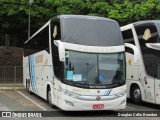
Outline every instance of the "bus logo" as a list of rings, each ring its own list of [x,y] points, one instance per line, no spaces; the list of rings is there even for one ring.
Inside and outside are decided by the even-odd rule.
[[[100,101],[102,99],[100,98],[102,97],[98,96],[96,97],[97,101]]]
[[[97,93],[100,93],[100,90],[97,90]]]

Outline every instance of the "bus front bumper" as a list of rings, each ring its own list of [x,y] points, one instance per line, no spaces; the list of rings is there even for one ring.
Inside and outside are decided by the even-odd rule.
[[[91,96],[86,96],[86,99],[78,99],[74,98],[64,95],[63,94],[60,98],[59,96],[58,103],[58,108],[59,106],[62,110],[69,111],[85,111],[102,110],[118,110],[125,109],[126,105],[126,93],[125,95],[118,97],[113,97],[116,99],[110,99],[110,97],[109,96],[95,96],[95,100],[91,99],[88,98]],[[107,98],[108,97],[108,100]]]

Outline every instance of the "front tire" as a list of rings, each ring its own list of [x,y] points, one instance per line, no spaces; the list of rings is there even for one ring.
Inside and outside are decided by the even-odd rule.
[[[131,93],[131,98],[135,104],[141,104],[142,102],[141,95],[141,91],[139,87],[138,86],[134,86],[133,88],[132,86]]]
[[[31,96],[32,92],[30,90],[30,80],[28,78],[26,81],[26,89],[27,91]]]
[[[47,95],[48,103],[51,108],[53,108],[54,105],[52,103],[52,98],[51,89],[48,89]]]

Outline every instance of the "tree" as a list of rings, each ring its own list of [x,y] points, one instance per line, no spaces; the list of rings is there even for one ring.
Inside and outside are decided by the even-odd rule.
[[[158,16],[159,10],[157,9],[160,4],[160,2],[157,0],[146,0],[148,1],[144,1],[138,4],[135,4],[134,9],[135,22],[137,20],[141,20],[154,19],[159,18],[159,14]]]
[[[25,20],[27,16],[26,12],[27,14],[27,4],[28,4],[25,0],[21,0],[21,2],[20,2],[16,0],[1,0],[0,3],[1,7],[0,8],[0,23],[1,21],[0,28],[0,33],[12,35],[18,34],[17,37],[21,37],[19,36],[24,35],[23,33],[27,32],[25,31],[22,32],[23,29],[24,31],[27,26],[26,22],[28,21]],[[20,43],[22,41],[21,39]]]
[[[75,14],[88,15],[101,16],[114,19],[118,21],[121,25],[127,24],[136,21],[150,19],[159,19],[160,17],[160,0],[127,0],[34,0],[33,4],[31,5],[31,9],[30,13],[31,17],[31,35],[36,31],[51,18],[57,15],[66,14]],[[29,1],[27,0],[0,0],[0,23],[1,21],[0,28],[0,34],[8,34],[16,36],[18,44],[22,45],[25,40],[26,42],[28,31],[28,23],[29,5]]]
[[[94,3],[91,7],[91,13],[88,14],[98,16],[108,17],[108,15],[109,11],[113,8],[106,2],[98,2]]]
[[[134,12],[133,5],[134,7],[133,3],[128,0],[123,0],[125,1],[121,3],[117,3],[117,2],[113,4],[113,8],[110,10],[109,15],[108,17],[116,20],[120,22],[120,23],[124,23],[128,21],[132,21],[133,19],[134,13],[133,15]]]
[[[15,35],[18,40],[18,45],[22,46],[24,42],[25,41],[27,40],[28,28],[28,22],[29,6],[29,2],[25,0],[1,0],[0,3],[1,7],[0,8],[0,22],[2,23],[0,26],[0,33],[3,34],[10,34],[11,36]],[[38,0],[32,4],[31,9],[31,34],[32,34],[41,26],[50,19],[51,16],[55,15],[54,12],[50,12],[51,10],[51,5],[49,0],[46,0],[44,3],[43,0]]]
[[[82,12],[85,6],[85,3],[81,0],[55,0],[54,4],[55,4],[56,9],[55,13],[56,11],[57,15],[66,14],[84,14]]]

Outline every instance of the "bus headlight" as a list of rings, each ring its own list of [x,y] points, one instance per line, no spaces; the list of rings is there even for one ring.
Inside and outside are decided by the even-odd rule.
[[[116,94],[115,95],[115,96],[120,97],[124,96],[125,94],[126,96],[126,90],[121,92],[120,92]]]
[[[64,94],[70,97],[77,98],[82,95],[66,90],[62,88],[60,88],[60,91]]]

